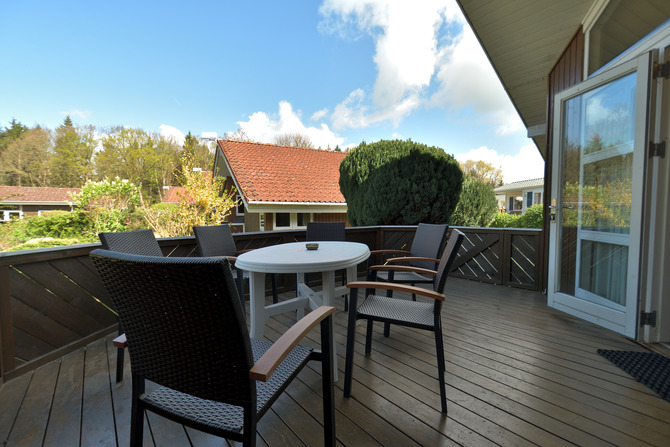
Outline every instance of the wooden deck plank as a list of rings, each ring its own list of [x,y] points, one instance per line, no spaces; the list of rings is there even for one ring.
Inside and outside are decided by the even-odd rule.
[[[37,369],[33,374],[13,427],[6,444],[20,447],[29,447],[42,445],[49,418],[59,367],[59,362],[51,362]]]
[[[33,373],[31,372],[20,376],[11,381],[11,385],[6,384],[0,388],[0,440],[4,441],[8,439],[10,433],[14,425],[32,378]]]
[[[336,298],[335,331],[340,379],[335,385],[337,439],[340,446],[498,445],[517,446],[620,445],[665,446],[670,438],[670,405],[596,353],[597,348],[639,350],[644,348],[619,335],[545,307],[546,298],[538,293],[452,279],[443,313],[448,415],[440,414],[434,341],[432,332],[393,327],[390,338],[383,337],[380,324],[375,327],[371,357],[363,356],[364,328],[358,327],[352,398],[344,399],[342,393],[347,314],[342,311],[343,298]],[[126,355],[125,380],[118,384],[114,381],[116,354],[109,337],[4,384],[0,391],[0,439],[9,441],[8,445],[77,445],[80,430],[84,435],[80,445],[127,445],[129,437],[131,379]],[[305,368],[259,424],[257,439],[260,446],[290,445],[321,446],[323,437],[320,365],[314,363]],[[152,415],[145,424],[145,445],[235,446],[239,444],[201,433]],[[269,319],[265,338],[275,341],[296,319],[288,314]],[[317,346],[319,342],[318,329],[309,334],[305,344]],[[32,425],[44,425],[31,435]]]
[[[110,390],[110,382],[108,362],[108,355],[106,347],[106,339],[104,338],[90,344],[86,347],[84,364],[85,368],[84,374],[85,380],[83,396],[81,431],[81,445],[117,445],[113,405]]]
[[[84,365],[85,351],[83,347],[62,358],[58,379],[56,384],[53,403],[48,426],[44,440],[44,446],[62,447],[79,445],[84,381]]]

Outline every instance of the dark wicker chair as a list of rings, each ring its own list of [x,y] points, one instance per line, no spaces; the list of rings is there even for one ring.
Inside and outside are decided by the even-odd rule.
[[[124,253],[151,256],[163,256],[162,250],[151,229],[123,232],[107,232],[99,233],[99,238],[102,244],[103,249]],[[116,382],[123,381],[124,354],[125,350],[121,347],[117,348]],[[119,323],[118,337],[123,337],[123,328],[121,323]]]
[[[238,251],[231,231],[229,225],[223,224],[224,225],[200,226],[194,226],[193,230],[198,246],[200,256],[205,257],[213,257],[222,256],[227,258],[230,262],[236,274],[237,285],[240,298],[244,301],[244,281],[249,279],[249,273],[245,271],[234,268],[234,262],[239,254],[245,251]],[[276,275],[272,274],[273,302],[277,304],[278,298],[276,280]]]
[[[323,306],[313,311],[293,326],[273,344],[262,340],[251,340],[229,263],[225,258],[172,258],[132,255],[98,249],[91,252],[91,258],[120,316],[126,331],[132,376],[132,397],[130,446],[142,445],[145,411],[150,411],[174,421],[214,435],[241,442],[246,446],[255,446],[257,422],[310,359],[322,362],[324,445],[335,446],[335,428],[332,365],[332,315],[335,308]],[[298,341],[319,324],[322,351],[297,346]],[[158,385],[153,391],[145,392],[145,379]]]
[[[345,230],[345,222],[308,222],[306,230],[306,241],[310,242],[317,241],[346,241]],[[339,272],[342,276],[342,283],[344,286],[346,279],[346,270]],[[348,297],[345,297],[345,311],[348,307]],[[306,272],[305,277],[305,282],[308,283],[308,275]]]
[[[435,270],[439,261],[438,257],[448,229],[448,225],[440,224],[431,224],[419,223],[410,250],[379,249],[371,251],[371,255],[368,261],[368,280],[374,281],[393,282],[414,285],[422,283],[426,284],[433,283],[435,277],[412,271],[402,271],[386,270],[387,264],[406,263],[411,266],[424,269]],[[385,260],[385,265],[370,265],[374,255],[379,256],[394,255],[394,257]],[[392,290],[387,290],[387,296],[392,296]],[[416,300],[415,293],[411,299]]]
[[[464,237],[463,232],[453,229],[436,271],[406,266],[387,266],[398,271],[412,271],[422,274],[435,276],[433,291],[418,287],[395,283],[385,283],[366,281],[349,283],[347,287],[351,288],[350,305],[348,320],[344,391],[344,397],[350,397],[351,393],[355,337],[357,320],[367,320],[365,355],[370,355],[371,349],[373,322],[378,321],[386,324],[391,324],[427,330],[434,332],[436,345],[438,374],[442,412],[447,413],[445,384],[444,379],[445,363],[442,337],[441,314],[442,303],[445,298],[444,290],[447,277]],[[428,297],[433,302],[415,301],[406,299],[375,295],[374,289],[396,290]],[[370,293],[358,307],[358,292],[360,288],[367,289],[366,294]]]

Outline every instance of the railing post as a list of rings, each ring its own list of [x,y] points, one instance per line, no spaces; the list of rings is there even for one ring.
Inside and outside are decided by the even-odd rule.
[[[0,384],[4,383],[6,372],[14,369],[14,353],[13,328],[11,305],[11,297],[10,266],[0,266]]]
[[[502,249],[501,266],[501,281],[503,286],[509,286],[510,280],[511,271],[512,253],[512,240],[511,231],[503,231],[499,233],[501,238]]]

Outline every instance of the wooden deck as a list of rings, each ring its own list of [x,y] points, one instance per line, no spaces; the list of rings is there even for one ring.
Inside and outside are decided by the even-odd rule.
[[[363,357],[363,326],[359,330],[352,399],[342,398],[346,315],[340,298],[336,315],[336,331],[341,379],[336,385],[337,437],[341,446],[482,446],[493,445],[520,446],[532,445],[551,446],[665,446],[670,445],[670,404],[595,353],[597,349],[641,350],[645,349],[623,337],[545,307],[546,297],[539,293],[450,278],[443,314],[449,414],[440,414],[432,334],[393,327],[390,338],[384,338],[379,327],[374,338],[372,357]],[[0,390],[0,438],[6,446],[58,446],[128,445],[130,380],[114,383],[115,352],[108,337],[6,383]],[[307,368],[261,421],[258,436],[260,446],[298,445],[321,446],[322,438],[319,370]],[[150,414],[145,432],[145,445],[178,446],[201,446],[228,445],[225,441],[187,429]],[[276,339],[293,321],[288,315],[271,319],[265,332],[268,339]],[[126,361],[126,379],[130,370]]]

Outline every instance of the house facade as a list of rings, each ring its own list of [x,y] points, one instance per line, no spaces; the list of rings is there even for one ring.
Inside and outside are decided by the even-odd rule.
[[[545,257],[542,268],[546,273],[547,305],[646,343],[670,343],[670,209],[670,157],[665,154],[670,124],[670,2],[662,0],[564,0],[557,2],[457,0],[535,143],[545,160]]]
[[[495,194],[499,201],[499,208],[509,214],[525,214],[526,210],[530,207],[537,204],[543,204],[544,181],[543,177],[538,179],[534,179],[508,183],[494,189]]]
[[[13,219],[22,218],[29,216],[39,216],[42,212],[58,210],[72,211],[75,205],[70,198],[70,194],[79,193],[80,189],[76,188],[34,187],[6,186],[0,186],[0,221],[8,221]]]
[[[226,188],[235,187],[239,204],[231,217],[231,225],[234,230],[247,232],[305,228],[309,221],[323,222],[346,221],[347,206],[339,188],[339,165],[347,153],[336,151],[281,146],[269,144],[219,139],[217,143],[214,165],[214,174],[226,178]]]

